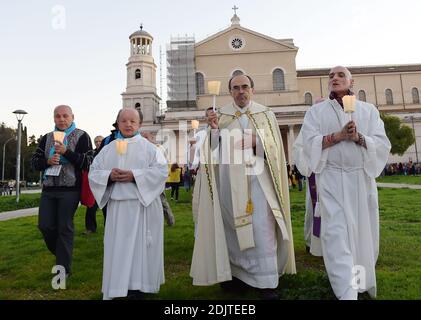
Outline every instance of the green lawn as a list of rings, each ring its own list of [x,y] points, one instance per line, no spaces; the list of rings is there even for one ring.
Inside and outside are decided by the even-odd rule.
[[[56,291],[51,288],[51,269],[54,264],[54,258],[48,251],[36,226],[38,218],[30,217],[0,222],[0,299],[101,299],[103,218],[98,210],[97,216],[99,228],[98,233],[87,236],[80,235],[84,228],[84,216],[85,210],[82,206],[75,215],[76,231],[73,267],[73,274],[67,284],[67,289]],[[421,236],[421,190],[412,190],[380,189],[381,249],[377,267],[378,291],[378,299],[421,299],[421,261],[419,257],[421,250],[421,244],[419,240]],[[193,225],[191,213],[190,195],[182,190],[178,204],[171,202],[176,218],[176,224],[172,227],[165,226],[165,271],[166,283],[162,286],[159,294],[147,298],[156,299],[255,299],[256,295],[252,292],[239,296],[224,293],[218,285],[207,287],[193,287],[189,274],[193,242]],[[298,274],[281,277],[279,288],[282,299],[334,299],[324,268],[323,261],[306,253],[303,237],[304,192],[291,191],[291,206],[293,214],[293,228]]]
[[[414,176],[392,175],[394,176],[387,176],[380,178],[376,179],[377,182],[386,183],[391,183],[408,184],[421,185],[421,175],[415,176]]]

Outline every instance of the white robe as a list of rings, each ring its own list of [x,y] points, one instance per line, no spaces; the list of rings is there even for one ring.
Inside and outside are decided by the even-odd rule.
[[[337,101],[328,99],[307,111],[302,128],[304,152],[309,160],[309,167],[316,175],[317,188],[321,218],[321,242],[324,261],[331,285],[336,296],[340,299],[357,299],[359,292],[368,291],[372,297],[376,297],[376,289],[375,266],[379,251],[379,219],[377,190],[375,179],[382,171],[387,161],[391,145],[385,134],[384,125],[376,108],[372,104],[356,101],[356,111],[351,115],[357,126],[357,131],[364,135],[367,145],[367,149],[351,141],[344,141],[322,151],[322,142],[323,136],[340,131],[349,120],[349,116],[345,114]]]
[[[164,280],[163,247],[163,212],[160,195],[164,189],[168,173],[167,163],[162,153],[152,144],[138,134],[137,136],[128,139],[127,153],[119,156],[116,151],[116,141],[113,141],[102,149],[90,167],[89,178],[90,187],[100,208],[108,204],[107,217],[104,238],[104,258],[102,291],[104,300],[127,295],[128,290],[138,290],[148,293],[157,293]],[[118,168],[132,171],[136,182],[107,184],[112,168]]]
[[[308,166],[308,161],[305,156],[304,152],[303,143],[302,132],[300,131],[293,145],[292,151],[293,155],[293,159],[301,175],[308,177],[312,173]],[[307,248],[311,246],[312,224],[313,215],[313,211],[310,194],[309,187],[308,178],[306,184],[306,200],[304,226],[304,237]]]
[[[207,134],[207,128],[203,128],[197,132],[195,136],[196,142],[194,145],[193,150],[194,154],[193,159],[190,165],[191,169],[195,170],[199,167],[200,161],[200,150],[203,144]]]

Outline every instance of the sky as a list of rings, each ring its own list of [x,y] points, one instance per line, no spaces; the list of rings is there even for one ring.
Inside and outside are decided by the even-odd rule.
[[[299,49],[296,61],[297,69],[318,67],[407,64],[421,64],[421,18],[421,0],[320,0],[316,1],[304,0],[239,0],[189,1],[91,0],[87,1],[75,0],[0,0],[0,121],[11,127],[17,127],[17,121],[12,112],[18,108],[28,112],[22,123],[28,128],[28,134],[39,136],[53,130],[53,110],[56,105],[67,104],[73,108],[76,125],[89,133],[92,139],[97,135],[107,136],[117,113],[122,105],[121,93],[126,89],[126,65],[129,55],[129,35],[138,30],[141,22],[146,31],[154,37],[153,54],[157,67],[157,91],[160,95],[160,46],[163,53],[172,36],[194,36],[197,42],[230,26],[234,4],[238,7],[237,13],[244,27],[277,39],[292,38]],[[163,94],[165,100],[166,88],[164,79]],[[164,59],[162,65],[167,67]]]

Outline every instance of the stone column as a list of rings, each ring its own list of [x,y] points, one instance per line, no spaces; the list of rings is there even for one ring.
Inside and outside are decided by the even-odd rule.
[[[293,161],[292,156],[292,148],[295,141],[294,129],[294,125],[288,125],[289,130],[287,135],[288,143],[288,159],[287,159],[289,164],[291,165],[293,164],[292,161]]]

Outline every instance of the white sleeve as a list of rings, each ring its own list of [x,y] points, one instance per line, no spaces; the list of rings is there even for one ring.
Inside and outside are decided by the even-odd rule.
[[[109,199],[111,194],[111,190],[112,186],[108,186],[108,181],[111,171],[104,169],[104,159],[107,149],[103,149],[94,159],[94,160],[90,167],[88,176],[89,180],[89,185],[98,205],[101,209],[105,206]]]
[[[301,131],[303,136],[303,143],[304,155],[308,160],[308,166],[311,171],[315,173],[319,173],[322,171],[326,164],[329,149],[327,147],[324,151],[322,148],[323,139],[323,135],[320,129],[320,122],[314,109],[310,108],[306,113]]]
[[[373,106],[372,110],[370,114],[370,118],[369,133],[364,136],[366,143],[367,149],[363,148],[364,165],[364,169],[367,175],[372,178],[375,178],[380,175],[384,168],[387,162],[390,153],[391,145],[389,140],[386,135],[384,127],[384,123],[380,117],[378,110]]]
[[[165,182],[168,176],[168,167],[167,162],[163,154],[159,149],[152,145],[146,150],[150,155],[148,166],[144,168],[132,170],[139,193],[140,197],[139,199],[143,206],[148,207],[164,190],[165,186]]]

